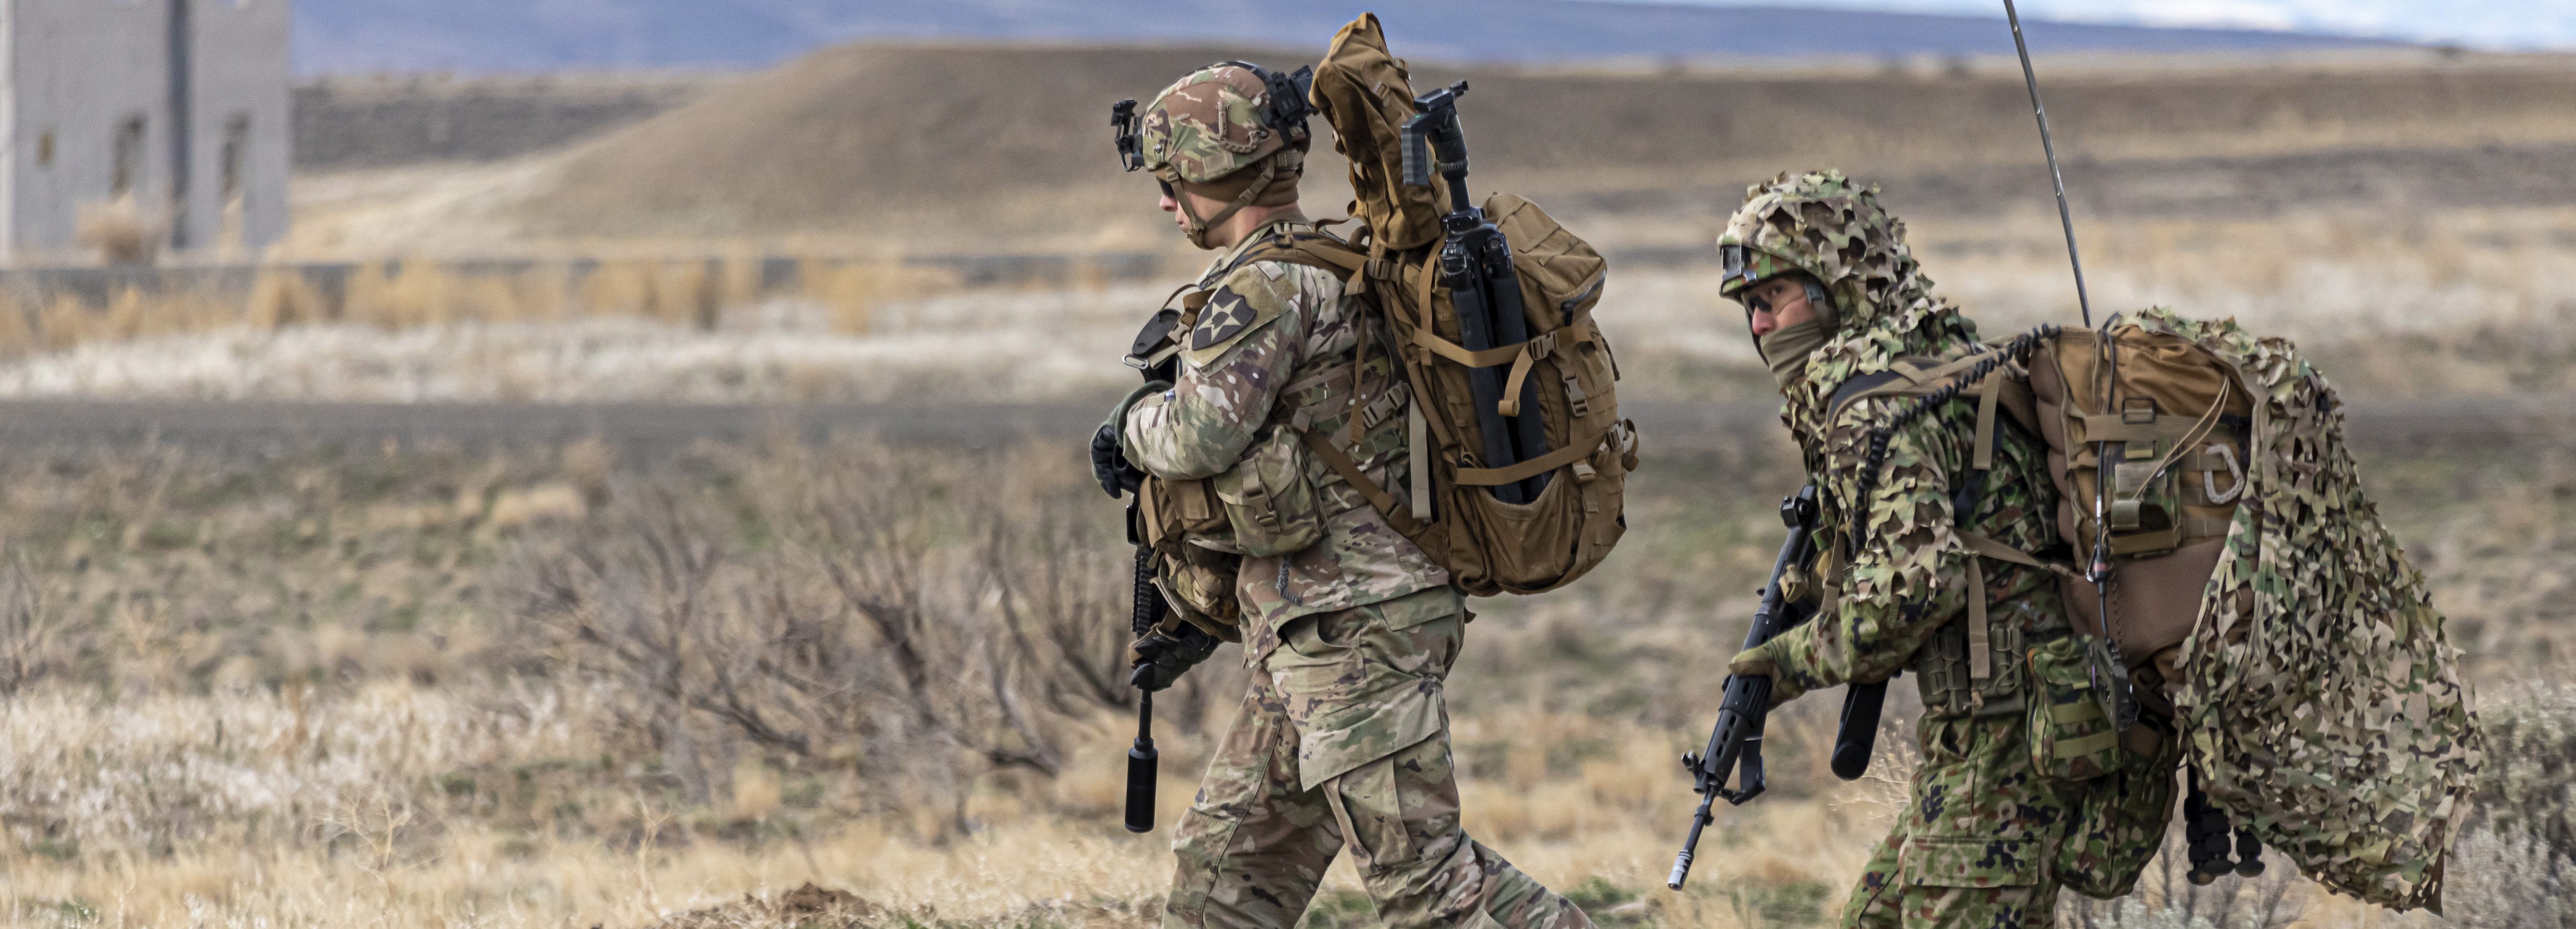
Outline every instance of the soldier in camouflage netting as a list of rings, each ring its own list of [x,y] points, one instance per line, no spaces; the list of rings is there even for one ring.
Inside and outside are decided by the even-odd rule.
[[[1772,675],[1776,702],[1820,688],[1914,672],[1926,709],[1919,726],[1922,763],[1913,777],[1910,804],[1869,864],[1842,913],[1847,927],[2050,926],[2060,886],[2099,896],[2124,894],[2160,842],[2174,793],[2172,741],[2085,781],[2048,777],[2034,761],[2025,713],[2035,685],[2027,656],[2066,644],[2072,633],[2051,571],[1978,554],[1985,542],[2062,561],[2066,551],[2054,521],[2057,501],[2042,441],[2006,423],[1996,429],[1991,470],[1966,494],[1978,407],[1972,392],[1919,416],[1892,435],[1887,463],[1866,500],[1857,499],[1870,433],[1910,397],[1868,397],[1836,407],[1906,356],[1946,356],[1980,350],[1975,324],[1939,297],[1906,246],[1903,225],[1879,206],[1875,192],[1829,170],[1778,178],[1752,188],[1718,241],[1728,269],[1723,291],[1745,304],[1761,352],[1776,374],[1784,399],[1783,419],[1802,451],[1811,482],[1822,490],[1816,618],[1735,659],[1733,671]],[[1971,590],[1984,589],[1983,625],[1972,623]]]
[[[1124,403],[1107,428],[1125,458],[1162,480],[1211,479],[1231,522],[1231,535],[1194,538],[1191,544],[1240,554],[1235,586],[1241,628],[1159,630],[1138,643],[1136,656],[1156,666],[1148,686],[1163,686],[1205,652],[1209,635],[1241,636],[1253,681],[1175,838],[1180,865],[1164,918],[1167,926],[1282,927],[1296,924],[1335,855],[1352,850],[1379,917],[1389,926],[1589,927],[1585,914],[1464,834],[1442,699],[1443,680],[1458,656],[1467,616],[1449,577],[1333,471],[1304,452],[1297,433],[1310,429],[1346,446],[1367,476],[1407,500],[1402,417],[1351,404],[1355,388],[1367,397],[1402,396],[1388,350],[1358,351],[1367,331],[1339,276],[1263,251],[1278,236],[1320,234],[1297,210],[1295,188],[1307,141],[1301,108],[1281,106],[1265,73],[1230,62],[1195,72],[1163,91],[1140,115],[1140,155],[1167,187],[1163,207],[1196,245],[1224,251],[1198,282],[1193,325],[1182,338],[1178,382]]]

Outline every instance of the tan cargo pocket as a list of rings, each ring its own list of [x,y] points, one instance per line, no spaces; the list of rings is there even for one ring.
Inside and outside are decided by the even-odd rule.
[[[1437,678],[1399,678],[1379,692],[1353,699],[1354,704],[1313,721],[1299,733],[1298,771],[1301,788],[1309,790],[1334,777],[1438,735],[1445,725],[1442,689]]]
[[[1366,874],[1381,874],[1412,862],[1416,854],[1415,844],[1403,816],[1404,808],[1395,775],[1395,763],[1382,764],[1366,763],[1337,777],[1323,792],[1347,842],[1353,847]]]
[[[2069,635],[2039,643],[2029,651],[2029,667],[2033,686],[2028,707],[2027,721],[2032,763],[2042,776],[2063,780],[2086,780],[2112,772],[2122,759],[2119,739],[2092,679],[2085,638]]]
[[[1317,492],[1307,472],[1308,452],[1297,429],[1279,427],[1231,469],[1212,480],[1234,534],[1233,543],[1244,555],[1255,557],[1291,553],[1312,545],[1323,536],[1323,523]]]
[[[1929,887],[1980,888],[2038,885],[2043,872],[2041,842],[2035,838],[2010,839],[1977,837],[1917,837],[1909,839],[1904,851],[1903,878],[1906,886]]]

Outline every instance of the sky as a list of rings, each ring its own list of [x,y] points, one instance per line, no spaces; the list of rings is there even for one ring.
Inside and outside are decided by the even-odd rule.
[[[2352,35],[2499,50],[2576,50],[2576,0],[2015,0],[2024,17],[2135,25],[2273,29]],[[2001,0],[1676,0],[1707,5],[1792,5],[1975,15],[2001,15]]]

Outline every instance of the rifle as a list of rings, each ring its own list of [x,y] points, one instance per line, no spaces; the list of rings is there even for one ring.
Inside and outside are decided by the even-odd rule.
[[[1416,97],[1417,114],[1402,127],[1401,165],[1404,185],[1428,186],[1435,171],[1445,180],[1451,210],[1442,219],[1445,236],[1440,251],[1441,273],[1459,323],[1461,343],[1470,352],[1520,344],[1529,338],[1521,291],[1507,239],[1471,201],[1466,181],[1469,164],[1455,101],[1469,89],[1466,80]],[[1470,368],[1469,379],[1483,446],[1481,468],[1503,468],[1547,453],[1535,382],[1524,382],[1514,415],[1503,414],[1504,379],[1499,367]],[[1497,499],[1516,504],[1534,501],[1549,480],[1546,474],[1491,488]]]
[[[1159,755],[1152,738],[1152,691],[1144,689],[1142,680],[1130,680],[1139,692],[1137,734],[1128,754],[1129,759],[1124,826],[1128,831],[1141,834],[1153,830]],[[1141,489],[1129,499],[1126,514],[1127,539],[1135,549],[1130,633],[1140,639],[1157,624],[1169,607],[1154,580],[1153,550],[1146,542]],[[1168,308],[1158,311],[1141,330],[1124,362],[1140,371],[1147,383],[1173,383],[1179,344],[1176,333],[1180,312]],[[1133,672],[1141,676],[1146,670],[1141,664]]]
[[[1773,682],[1769,675],[1730,675],[1725,679],[1720,712],[1706,747],[1701,752],[1682,755],[1682,764],[1693,774],[1695,791],[1701,796],[1687,836],[1668,879],[1668,888],[1679,891],[1689,873],[1704,826],[1713,820],[1712,803],[1721,796],[1736,806],[1752,800],[1767,788],[1760,750]],[[1787,598],[1783,581],[1788,572],[1803,568],[1813,553],[1812,534],[1818,515],[1817,490],[1812,485],[1781,501],[1779,513],[1790,532],[1777,557],[1743,647],[1756,648],[1809,618],[1812,608]],[[1740,770],[1735,790],[1724,786]]]

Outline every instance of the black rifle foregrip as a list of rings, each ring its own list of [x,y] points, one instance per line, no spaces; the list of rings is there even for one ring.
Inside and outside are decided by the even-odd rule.
[[[1875,738],[1880,725],[1887,682],[1869,682],[1848,685],[1830,765],[1832,772],[1844,781],[1856,780],[1865,773],[1874,754]]]

